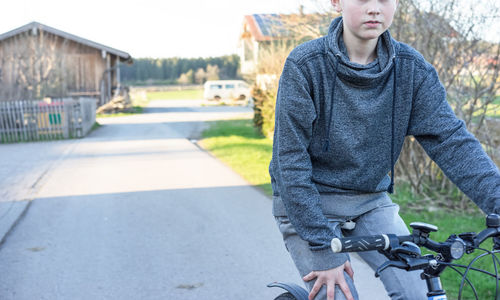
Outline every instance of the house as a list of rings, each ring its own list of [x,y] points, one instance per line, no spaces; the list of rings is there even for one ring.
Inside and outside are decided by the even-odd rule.
[[[329,25],[333,17],[331,15],[319,14],[304,14],[302,11],[297,14],[256,14],[244,16],[238,44],[238,54],[240,58],[241,74],[244,76],[253,78],[259,86],[264,86],[271,81],[275,81],[281,71],[281,67],[282,62],[292,48],[299,43],[308,40],[318,37],[326,33]]]
[[[258,63],[260,49],[274,40],[286,38],[289,34],[286,30],[281,20],[281,16],[276,14],[256,14],[252,15],[246,15],[244,18],[238,46],[238,52],[240,59],[241,73],[244,75],[252,74],[256,72],[256,67]]]
[[[97,98],[99,105],[105,104],[115,95],[119,93],[121,88],[120,71],[119,64],[126,63],[131,64],[133,60],[130,54],[36,22],[33,22],[0,35],[0,100],[38,99],[46,97],[76,97],[83,96]]]

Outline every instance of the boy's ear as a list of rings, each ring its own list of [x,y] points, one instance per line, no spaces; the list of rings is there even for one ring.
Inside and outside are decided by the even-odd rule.
[[[341,0],[331,0],[331,3],[336,12],[340,13],[341,11],[342,13]]]

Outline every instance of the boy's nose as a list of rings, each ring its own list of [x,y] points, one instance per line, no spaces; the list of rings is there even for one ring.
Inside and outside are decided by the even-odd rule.
[[[376,15],[380,14],[381,10],[380,4],[378,0],[373,0],[375,1],[369,1],[369,4],[367,8],[367,13],[371,15]]]

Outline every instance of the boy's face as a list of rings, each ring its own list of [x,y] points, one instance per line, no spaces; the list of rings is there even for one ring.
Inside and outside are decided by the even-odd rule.
[[[398,2],[398,0],[330,0],[337,12],[342,12],[345,34],[358,39],[365,40],[377,39],[383,32],[387,30],[392,23],[395,12]]]

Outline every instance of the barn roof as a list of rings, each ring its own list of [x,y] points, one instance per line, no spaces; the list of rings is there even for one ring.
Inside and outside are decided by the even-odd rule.
[[[132,56],[126,52],[115,49],[74,35],[57,29],[37,22],[32,22],[23,26],[2,34],[0,34],[0,42],[4,40],[17,35],[25,32],[39,30],[53,34],[61,37],[96,49],[105,51],[119,57],[121,61],[132,62]]]

